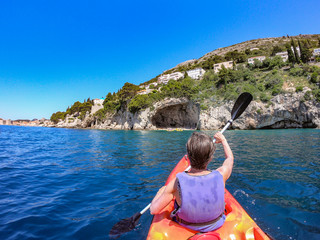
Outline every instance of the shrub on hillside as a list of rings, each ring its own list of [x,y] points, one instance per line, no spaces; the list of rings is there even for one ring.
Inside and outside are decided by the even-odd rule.
[[[315,98],[316,101],[320,102],[320,89],[314,89],[312,92],[312,94]]]
[[[314,72],[311,74],[310,81],[313,83],[319,83],[319,79],[318,74],[319,76],[318,72]]]
[[[108,112],[113,112],[117,111],[121,108],[121,104],[119,100],[111,100],[113,101],[108,101],[103,104],[104,106],[105,111]]]
[[[153,84],[150,84],[149,87],[151,89],[155,89],[157,87]]]
[[[252,68],[260,68],[264,65],[263,64],[260,60],[256,59],[254,59],[254,64],[253,62]]]
[[[306,93],[304,95],[304,100],[306,101],[310,101],[312,99],[311,95],[311,91],[306,91]]]
[[[123,87],[122,87],[118,93],[119,98],[120,102],[125,102],[129,100],[134,97],[138,90],[139,92],[140,88],[140,87],[136,85],[132,84],[128,82],[126,82]]]
[[[302,92],[303,90],[303,86],[297,86],[296,88],[296,92]]]
[[[103,108],[94,113],[94,116],[96,119],[103,120],[105,119],[107,111],[106,113],[106,110]]]
[[[66,114],[72,115],[71,114],[79,113],[83,118],[87,111],[90,112],[91,110],[92,105],[93,105],[91,100],[87,99],[89,100],[82,103],[78,101],[74,103],[71,107],[67,109]]]
[[[148,95],[136,95],[130,102],[128,106],[130,112],[134,113],[139,111],[148,107],[152,104],[152,102]]]
[[[265,93],[263,91],[260,95],[260,100],[263,102],[269,102],[270,100],[272,98]]]
[[[167,85],[163,86],[161,89],[161,96],[164,97],[171,97],[176,98],[183,97],[192,98],[193,94],[194,94],[199,90],[194,86],[195,82],[190,78],[186,78],[181,81],[170,80]]]
[[[66,116],[66,112],[62,112],[58,111],[58,112],[52,114],[52,116],[50,118],[51,121],[55,123],[55,124],[59,122],[59,118],[60,119],[64,120]]]
[[[235,62],[236,63],[242,63],[247,61],[247,55],[243,52],[239,52],[236,50],[228,52],[224,56],[227,61],[231,61],[231,60]]]
[[[267,74],[263,79],[266,90],[270,91],[273,96],[280,94],[282,90],[283,80],[281,76],[279,75],[277,70],[273,70],[272,72]]]
[[[305,72],[304,71],[304,70],[299,67],[293,67],[295,68],[291,68],[289,71],[289,75],[294,76],[303,76]]]
[[[262,66],[263,67],[270,70],[276,68],[276,67],[280,68],[286,65],[286,62],[285,64],[280,56],[276,56],[272,58],[267,58],[263,61]]]

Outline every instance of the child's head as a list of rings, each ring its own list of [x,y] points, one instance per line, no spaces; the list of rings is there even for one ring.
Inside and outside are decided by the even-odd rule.
[[[207,165],[212,158],[215,151],[215,146],[211,137],[201,132],[194,132],[189,139],[187,143],[187,151],[190,162],[192,168],[202,170],[200,169],[204,169],[208,166]]]

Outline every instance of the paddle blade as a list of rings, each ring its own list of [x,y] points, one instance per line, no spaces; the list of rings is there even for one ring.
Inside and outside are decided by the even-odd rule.
[[[117,223],[113,226],[109,233],[109,237],[112,238],[117,238],[122,234],[130,231],[134,229],[138,222],[141,216],[141,213],[139,212],[130,217],[130,218],[123,219]]]
[[[238,118],[245,110],[252,100],[253,98],[251,94],[247,92],[244,92],[238,97],[235,103],[231,112],[231,119],[234,120]]]

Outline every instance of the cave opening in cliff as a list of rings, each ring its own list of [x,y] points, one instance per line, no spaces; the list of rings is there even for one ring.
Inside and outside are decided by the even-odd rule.
[[[158,128],[179,128],[196,129],[198,124],[200,111],[198,106],[194,105],[192,105],[185,103],[187,104],[180,104],[168,106],[158,110],[152,118],[151,120],[153,125],[157,127]]]

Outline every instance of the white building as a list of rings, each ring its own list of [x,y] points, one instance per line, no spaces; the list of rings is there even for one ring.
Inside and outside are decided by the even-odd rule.
[[[227,68],[232,68],[233,66],[233,61],[228,61],[226,62],[225,62],[214,64],[214,72],[217,73],[222,69],[222,64],[225,68],[229,69]]]
[[[256,59],[260,61],[261,62],[267,58],[264,56],[257,56],[255,57],[251,57],[248,59],[248,63],[250,64],[254,64],[254,60]]]
[[[162,75],[159,78],[158,76],[158,81],[159,85],[161,83],[167,84],[169,81],[170,80],[177,80],[184,77],[184,74],[180,72],[174,72],[174,73]]]
[[[316,48],[318,49],[314,49],[313,52],[313,56],[315,56],[320,55],[320,48]]]
[[[282,58],[283,62],[286,62],[288,59],[288,52],[286,51],[282,52],[280,52],[276,53],[276,56],[280,56]]]
[[[94,99],[93,102],[93,104],[91,108],[91,114],[93,114],[104,107],[103,106],[104,99]]]
[[[104,99],[94,99],[93,101],[94,105],[100,105],[98,104],[102,105],[104,101]]]
[[[205,72],[205,70],[201,68],[197,68],[192,70],[187,71],[188,76],[194,79],[198,79],[202,78]]]
[[[162,76],[158,77],[158,79],[157,83],[161,84],[162,83],[168,83],[168,82],[170,78],[170,74],[166,74],[164,75],[160,75]]]
[[[251,48],[250,51],[259,50],[259,48]]]

